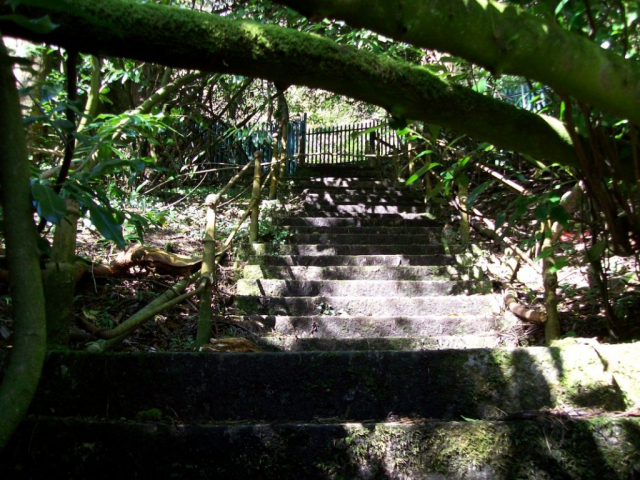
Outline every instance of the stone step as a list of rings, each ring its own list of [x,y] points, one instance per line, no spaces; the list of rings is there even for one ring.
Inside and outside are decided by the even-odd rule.
[[[382,215],[399,215],[403,218],[419,218],[419,215],[423,215],[425,211],[424,205],[372,205],[356,204],[322,205],[303,203],[303,207],[304,211],[307,216],[315,216],[336,217],[343,216],[347,217],[354,216],[362,216],[371,214]]]
[[[428,235],[441,237],[443,233],[443,226],[433,227],[389,226],[321,226],[317,227],[309,226],[291,226],[287,227],[291,237],[298,235],[320,234],[331,235],[356,234],[377,235]]]
[[[314,266],[318,267],[337,266],[437,266],[456,265],[456,260],[453,256],[437,254],[438,255],[324,255],[320,256],[316,255],[279,255],[271,254],[269,255],[252,255],[248,257],[248,263],[258,265],[281,266]]]
[[[358,204],[373,205],[411,205],[424,207],[424,200],[420,198],[404,196],[392,196],[381,194],[377,195],[373,194],[363,195],[349,195],[341,193],[332,193],[324,191],[325,192],[308,192],[304,194],[303,200],[305,204],[318,205]]]
[[[291,244],[311,244],[334,245],[357,245],[376,244],[380,245],[389,244],[401,245],[432,244],[439,244],[442,237],[442,231],[437,229],[428,233],[395,233],[391,234],[379,233],[373,236],[371,233],[361,232],[348,233],[344,234],[330,233],[311,233],[307,234],[297,233],[290,233],[286,241]]]
[[[424,200],[421,196],[417,196],[411,192],[400,190],[396,190],[389,192],[368,192],[364,193],[357,190],[347,190],[343,189],[337,190],[315,190],[308,189],[303,192],[305,200],[320,202],[324,201],[332,203],[363,203],[367,204],[372,203],[399,203],[424,204]]]
[[[280,219],[278,223],[285,226],[320,227],[378,227],[382,226],[405,227],[437,227],[442,226],[442,222],[430,219],[423,216],[413,215],[400,216],[382,215],[369,215],[365,218],[341,218],[297,216],[293,216]]]
[[[378,266],[340,266],[320,267],[288,266],[246,265],[243,271],[244,279],[260,279],[267,278],[295,280],[422,280],[429,279],[433,280],[458,279],[464,280],[474,278],[474,272],[469,267],[437,266],[388,266],[384,265]]]
[[[441,295],[467,295],[473,293],[491,293],[491,283],[477,280],[469,281],[427,280],[412,281],[382,280],[308,280],[258,279],[239,279],[236,285],[236,291],[238,295],[304,297],[321,296],[384,297],[395,296],[408,298]]]
[[[315,185],[308,184],[304,187],[295,183],[292,187],[293,191],[303,194],[308,193],[321,193],[325,192],[329,194],[347,195],[384,196],[405,198],[423,198],[424,196],[420,191],[414,188],[405,187],[396,183],[395,186],[377,186],[351,187],[337,186]]]
[[[327,338],[309,337],[303,338],[295,336],[271,335],[263,336],[256,340],[257,344],[266,350],[273,351],[301,352],[320,351],[334,352],[339,351],[409,351],[480,348],[495,348],[503,346],[503,339],[498,335],[485,334],[472,336],[442,336],[421,338],[417,337],[383,337],[351,338],[347,337],[335,338]]]
[[[429,255],[444,254],[445,250],[442,245],[425,245],[421,244],[413,245],[334,245],[312,244],[299,244],[295,245],[283,244],[260,244],[256,243],[248,247],[250,253],[257,255],[289,255],[312,256],[326,256],[349,255],[365,256],[378,255],[400,255],[404,254],[419,255]]]
[[[445,420],[499,418],[514,413],[543,409],[586,408],[604,411],[622,411],[640,403],[640,361],[640,343],[615,345],[572,345],[550,348],[538,347],[510,349],[427,350],[416,352],[284,352],[262,353],[159,353],[93,354],[82,352],[48,353],[42,377],[30,409],[32,415],[140,420],[142,413],[155,409],[179,423],[259,420],[269,422],[312,421],[320,416],[357,421],[386,419],[390,414]]]
[[[355,177],[316,177],[314,178],[302,179],[297,181],[296,185],[300,188],[343,187],[350,188],[364,188],[387,187],[392,187],[398,185],[397,181],[390,179],[375,179]]]
[[[235,304],[246,313],[271,313],[281,315],[298,316],[315,315],[323,311],[331,311],[333,315],[360,316],[373,316],[438,315],[450,315],[455,316],[463,314],[488,315],[501,313],[502,299],[497,295],[470,295],[401,297],[377,296],[366,297],[350,296],[331,296],[261,297],[237,295]]]
[[[474,314],[454,315],[434,315],[429,314],[421,316],[412,316],[362,317],[321,315],[301,316],[252,315],[245,317],[246,321],[262,324],[275,334],[303,338],[337,339],[344,338],[399,337],[437,337],[457,335],[477,336],[487,333],[495,333],[513,326],[515,320],[512,316],[478,315]]]
[[[66,478],[104,480],[119,478],[207,478],[219,480],[255,479],[273,480],[380,479],[393,480],[422,479],[443,480],[511,480],[515,478],[556,479],[600,478],[605,479],[631,479],[637,476],[637,446],[640,442],[640,420],[600,416],[589,419],[572,419],[550,415],[523,415],[499,421],[466,421],[446,422],[407,417],[388,411],[389,419],[381,422],[351,422],[318,415],[312,422],[211,424],[185,424],[179,419],[171,423],[172,412],[167,412],[167,422],[126,422],[86,419],[28,418],[0,457],[0,474],[6,479],[27,480],[50,478],[52,472],[66,472]]]

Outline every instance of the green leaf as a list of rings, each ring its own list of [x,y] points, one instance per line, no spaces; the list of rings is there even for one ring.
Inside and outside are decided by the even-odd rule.
[[[435,162],[429,164],[422,167],[408,179],[404,184],[409,185],[413,183],[431,169],[436,166],[440,165],[441,164]]]
[[[461,418],[467,422],[474,423],[479,421],[478,419],[474,419],[466,417],[462,415],[461,414]]]
[[[539,205],[535,208],[534,215],[534,216],[538,221],[543,222],[547,220],[549,212],[548,207],[545,205]]]
[[[7,15],[0,16],[0,20],[8,20],[26,29],[39,34],[45,34],[50,32],[57,28],[60,25],[52,23],[48,15],[37,19],[31,19],[23,15],[15,14]]]
[[[414,159],[420,158],[421,157],[425,155],[427,155],[433,153],[433,151],[431,150],[424,150],[414,157]],[[434,165],[435,167],[435,164],[431,164]],[[437,165],[439,165],[438,163]]]
[[[65,119],[59,119],[51,122],[51,125],[62,130],[66,132],[70,132],[74,131],[75,127],[75,125],[71,122]]]
[[[428,194],[426,198],[431,199],[438,195],[443,189],[445,185],[445,183],[443,182],[439,182],[434,186]]]
[[[587,256],[590,261],[595,262],[599,260],[602,256],[606,247],[606,243],[602,241],[598,241],[591,247],[587,251]]]
[[[496,229],[500,228],[501,226],[505,224],[506,220],[506,213],[504,212],[500,212],[496,218],[495,225]]]
[[[554,251],[554,249],[550,248],[546,248],[548,249],[543,250],[535,259],[536,262],[540,260],[544,259],[553,255]]]
[[[569,259],[565,257],[556,257],[555,259],[554,266],[550,268],[551,273],[556,273],[561,269],[568,265],[569,263]]]
[[[124,160],[115,159],[110,161],[100,162],[90,173],[89,178],[92,179],[115,171],[119,171],[122,169],[119,167],[130,166],[130,161]]]
[[[563,206],[558,204],[551,204],[549,212],[549,216],[552,220],[561,224],[565,226],[569,224],[571,219],[570,216]]]
[[[122,227],[114,218],[111,212],[105,208],[92,202],[89,206],[90,216],[90,220],[100,233],[107,239],[115,242],[120,248],[124,248],[125,242],[122,232]]]
[[[456,177],[456,184],[460,187],[464,188],[468,188],[469,183],[469,179],[467,175],[464,173],[461,174]]]
[[[482,94],[483,93],[487,90],[487,82],[486,78],[481,78],[472,88],[473,90],[477,92]]]
[[[441,128],[439,125],[433,124],[429,124],[429,131],[431,135],[431,139],[434,143],[438,138],[440,134]]]
[[[39,184],[32,184],[32,194],[35,201],[38,214],[43,218],[52,223],[59,224],[66,214],[66,202],[50,187]]]
[[[488,188],[492,181],[486,181],[476,187],[472,191],[468,196],[466,202],[466,207],[471,208],[475,203],[480,195]]]

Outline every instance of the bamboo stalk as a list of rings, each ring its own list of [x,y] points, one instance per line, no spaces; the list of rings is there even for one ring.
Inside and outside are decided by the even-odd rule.
[[[208,196],[206,203],[207,210],[206,217],[207,220],[205,230],[203,262],[200,273],[200,284],[203,288],[200,297],[198,325],[196,339],[196,348],[199,348],[209,342],[212,334],[212,317],[211,296],[213,287],[216,283],[216,247],[215,243],[216,225],[217,216],[216,203],[218,196]]]
[[[251,214],[250,237],[250,241],[253,242],[257,241],[258,237],[258,228],[261,187],[261,162],[263,155],[261,151],[257,151],[253,154],[255,163],[253,187],[251,201]]]

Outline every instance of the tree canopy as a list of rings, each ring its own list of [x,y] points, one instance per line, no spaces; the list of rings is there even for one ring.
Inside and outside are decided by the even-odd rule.
[[[0,22],[0,29],[7,34],[55,44],[93,54],[119,56],[154,62],[174,67],[243,75],[263,78],[285,85],[296,84],[325,89],[384,107],[395,117],[428,121],[464,132],[503,148],[522,152],[539,159],[575,166],[576,159],[571,140],[564,126],[554,118],[530,113],[442,79],[424,67],[401,62],[350,47],[338,45],[331,40],[281,27],[242,20],[230,20],[213,15],[161,5],[143,4],[125,0],[101,0],[90,2],[72,0],[53,3],[45,8],[31,5],[39,2],[23,2],[16,12],[31,18],[39,18],[46,14],[57,27],[46,33],[39,33],[6,19]],[[3,13],[10,14],[10,7],[5,7]]]

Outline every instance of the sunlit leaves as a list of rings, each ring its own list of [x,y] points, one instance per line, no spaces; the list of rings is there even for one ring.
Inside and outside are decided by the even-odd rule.
[[[39,34],[45,34],[50,32],[57,28],[59,25],[53,23],[48,15],[35,19],[31,19],[23,15],[13,14],[9,15],[0,16],[0,20],[8,20],[24,28]]]

